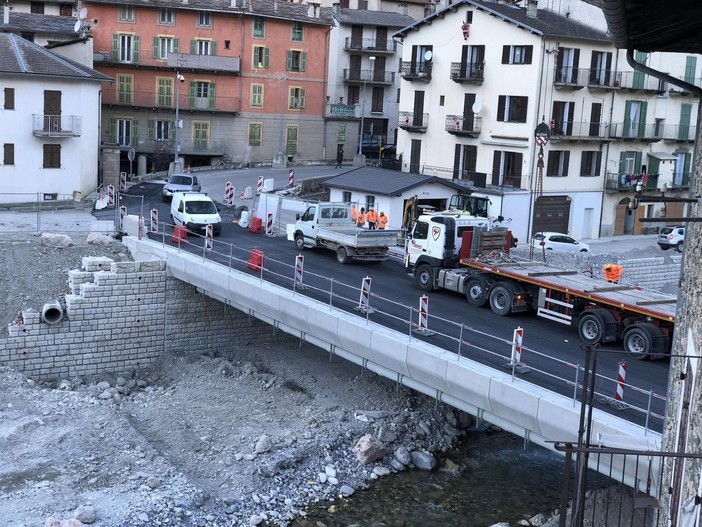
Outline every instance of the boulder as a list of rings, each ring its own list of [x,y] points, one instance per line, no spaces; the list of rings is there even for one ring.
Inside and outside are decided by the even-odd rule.
[[[372,435],[366,434],[359,439],[353,449],[359,462],[365,465],[383,457],[388,452],[382,442]]]
[[[86,243],[93,245],[108,245],[116,241],[109,236],[96,232],[91,232],[86,238]]]
[[[42,233],[40,238],[40,242],[42,246],[59,247],[68,247],[73,245],[73,241],[69,236],[65,234],[49,233]]]
[[[410,454],[408,449],[404,446],[400,446],[395,450],[394,455],[395,459],[404,466],[408,466],[412,462]]]
[[[437,467],[437,461],[430,453],[422,451],[414,451],[410,453],[412,464],[414,464],[418,469],[431,471]]]
[[[258,454],[270,451],[273,445],[271,440],[268,436],[264,434],[264,435],[260,436],[255,445],[254,450],[256,454]]]

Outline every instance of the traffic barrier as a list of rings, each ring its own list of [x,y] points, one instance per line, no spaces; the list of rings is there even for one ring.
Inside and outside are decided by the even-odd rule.
[[[254,216],[251,221],[251,223],[249,229],[252,233],[257,234],[261,233],[262,227],[262,219],[258,217]]]
[[[257,181],[257,194],[258,194],[262,193],[263,189],[263,187],[264,179],[262,175],[259,175]]]
[[[213,242],[213,227],[211,224],[207,224],[209,225],[206,225],[205,236],[205,249],[206,251],[210,251],[212,250]]]
[[[122,192],[126,191],[126,188],[127,176],[126,172],[120,172],[119,181],[119,188],[120,192]]]
[[[415,332],[424,336],[430,336],[436,333],[428,330],[428,312],[429,304],[427,295],[422,295],[419,300],[418,321],[418,325]]]
[[[139,213],[137,220],[137,239],[140,240],[142,239],[144,228],[144,221],[143,216]]]
[[[264,254],[262,250],[256,249],[252,249],[250,255],[247,265],[248,268],[255,271],[259,271],[263,268]]]
[[[158,232],[158,210],[154,208],[154,209],[151,210],[150,221],[150,231],[153,232]]]
[[[616,391],[615,400],[618,401],[623,401],[624,389],[626,377],[627,362],[621,360],[618,365],[618,370]]]
[[[302,254],[298,254],[296,257],[294,275],[294,288],[298,288],[303,285],[303,277],[304,257]]]
[[[246,200],[245,199],[245,192],[243,189],[240,194],[239,200],[242,201]]]
[[[373,310],[370,306],[370,302],[369,301],[370,297],[371,279],[370,277],[366,277],[363,279],[359,302],[358,306],[354,309],[368,314],[373,312]]]
[[[225,185],[225,195],[224,197],[225,205],[230,206],[234,205],[233,204],[234,188],[231,183],[230,181],[227,181]]]
[[[516,373],[528,373],[532,370],[522,361],[523,341],[524,329],[518,326],[513,333],[513,337],[511,355],[510,361],[503,366],[508,369],[512,370],[513,375]]]
[[[187,239],[187,228],[183,225],[175,225],[171,241],[179,244]]]
[[[124,222],[124,218],[126,215],[127,211],[127,207],[123,205],[121,205],[119,211],[119,226],[120,232],[123,228]]]
[[[108,206],[112,207],[113,206],[115,205],[115,201],[114,186],[110,184],[107,188],[108,202]]]
[[[273,236],[273,214],[271,213],[267,213],[266,234],[266,236]]]
[[[289,171],[289,185],[290,187],[294,186],[294,171],[295,170],[291,169]]]

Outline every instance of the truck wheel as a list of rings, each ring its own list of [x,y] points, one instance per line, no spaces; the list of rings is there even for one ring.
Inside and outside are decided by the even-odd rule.
[[[652,338],[646,328],[635,325],[625,333],[623,342],[624,344],[624,348],[630,358],[637,360],[642,360],[648,358],[652,350]]]
[[[422,264],[416,269],[415,274],[415,279],[417,284],[419,288],[427,292],[432,291],[434,284],[434,272],[432,268],[429,264]]]
[[[498,315],[503,316],[510,314],[512,310],[513,292],[511,287],[506,284],[496,284],[491,290],[489,297],[490,306],[493,312]]]
[[[305,248],[305,244],[303,235],[299,233],[295,235],[295,244],[298,250],[302,250]]]
[[[578,322],[578,330],[581,340],[588,344],[596,344],[602,342],[605,329],[605,321],[599,313],[590,311],[582,314]]]
[[[482,277],[472,277],[467,282],[465,290],[466,296],[468,303],[476,307],[482,307],[487,303],[488,297],[486,280]]]
[[[337,250],[336,254],[337,260],[340,264],[345,264],[349,263],[350,259],[346,248],[342,246],[340,246]]]

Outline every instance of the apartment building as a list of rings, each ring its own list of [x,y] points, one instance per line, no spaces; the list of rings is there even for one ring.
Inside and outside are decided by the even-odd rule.
[[[325,77],[328,60],[328,32],[333,20],[316,3],[296,4],[274,0],[260,0],[129,2],[114,0],[92,0],[82,4],[91,20],[98,20],[91,28],[94,38],[95,68],[114,78],[114,83],[103,86],[102,145],[120,150],[122,166],[126,167],[130,148],[148,170],[162,170],[177,157],[186,166],[216,165],[228,161],[249,164],[277,162],[281,167],[289,162],[323,159],[325,150],[324,115],[326,102]]]
[[[634,210],[627,207],[639,181],[645,192],[683,193],[689,179],[689,165],[695,132],[696,100],[648,75],[633,70],[602,29],[606,26],[599,8],[578,2],[579,16],[540,9],[535,1],[523,7],[510,3],[461,0],[403,29],[397,35],[403,42],[398,144],[404,170],[463,180],[475,191],[489,196],[498,212],[514,219],[512,226],[520,238],[541,230],[563,231],[581,238],[643,232],[650,225],[635,221],[642,217],[662,218],[671,212],[658,203]],[[678,58],[667,56],[640,55],[638,59],[674,75],[695,78],[697,65],[694,57]],[[536,128],[543,122],[550,137],[543,149],[543,167],[539,169],[539,149],[535,140]]]

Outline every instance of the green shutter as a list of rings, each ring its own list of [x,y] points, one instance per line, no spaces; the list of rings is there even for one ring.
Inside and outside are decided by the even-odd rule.
[[[138,144],[139,133],[138,132],[139,128],[139,124],[138,121],[134,120],[133,122],[132,120],[132,134],[130,142],[130,146],[136,147]]]
[[[686,63],[684,76],[684,80],[689,83],[694,84],[695,80],[696,68],[696,56],[688,56],[686,59]]]
[[[627,137],[629,133],[631,126],[631,105],[632,101],[625,101],[625,110],[623,127],[622,136]]]
[[[215,84],[210,82],[209,87],[209,96],[208,105],[210,110],[215,110],[216,106],[216,95]]]
[[[174,38],[173,41],[173,52],[175,53],[179,52],[179,40],[178,38]]]
[[[160,55],[159,50],[159,37],[155,36],[154,38],[153,36],[153,57],[158,59]]]
[[[117,34],[113,34],[112,39],[112,60],[114,61],[118,61],[119,59],[119,35]]]
[[[683,170],[684,174],[690,174],[691,161],[692,157],[691,153],[685,153],[684,156],[684,166]]]
[[[637,174],[641,172],[642,157],[642,153],[640,152],[634,152],[635,156],[634,171]]]
[[[646,126],[647,106],[648,102],[640,102],[640,110],[638,118],[638,137],[642,138],[646,137]]]
[[[211,41],[211,55],[217,55],[217,42],[215,41]]]
[[[196,86],[196,82],[194,81],[190,81],[189,88],[189,108],[195,108]]]
[[[656,158],[649,155],[648,160],[647,173],[650,174],[658,174],[659,172],[660,160]]]
[[[300,89],[300,108],[305,108],[305,94],[306,90],[304,89]]]
[[[264,48],[264,68],[267,69],[269,68],[270,52],[270,51],[268,47]]]
[[[197,54],[197,41],[195,40],[191,40],[190,45],[190,53],[193,54]]]
[[[132,62],[135,63],[139,63],[140,45],[140,37],[136,35],[132,36],[133,41],[133,45]]]
[[[643,89],[645,82],[645,74],[638,70],[634,70],[633,75],[632,83],[632,87],[638,89]],[[635,61],[642,64],[645,64],[647,58],[647,54],[636,50],[635,55]]]
[[[286,53],[286,67],[287,71],[292,71],[292,51],[288,50]]]
[[[678,130],[678,134],[677,138],[681,140],[685,140],[690,138],[689,135],[691,112],[692,105],[684,102],[681,106],[680,122]]]
[[[111,144],[116,144],[117,140],[116,139],[116,119],[114,118],[110,118],[109,120],[108,131],[108,143]]]
[[[147,138],[152,141],[155,137],[155,121],[153,120],[148,120],[147,123]]]
[[[306,71],[307,57],[307,53],[305,52],[301,52],[301,60],[300,71]]]

